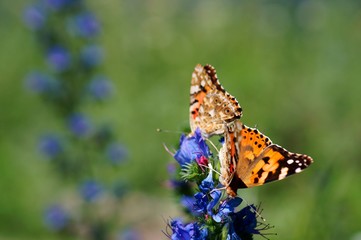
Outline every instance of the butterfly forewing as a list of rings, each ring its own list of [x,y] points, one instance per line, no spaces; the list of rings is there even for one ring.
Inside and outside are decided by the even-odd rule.
[[[227,92],[224,89],[219,82],[215,69],[210,65],[203,66],[198,64],[193,71],[190,92],[190,126],[193,133],[199,127],[204,136],[208,137],[215,134],[224,134],[224,124],[235,120],[241,117],[242,113],[242,110],[236,99]]]

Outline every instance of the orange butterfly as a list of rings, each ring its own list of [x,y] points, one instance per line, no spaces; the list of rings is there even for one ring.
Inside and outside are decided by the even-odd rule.
[[[262,185],[269,182],[283,179],[293,174],[298,173],[309,166],[313,161],[311,157],[302,154],[292,153],[281,147],[272,143],[270,139],[254,128],[250,128],[244,125],[239,120],[225,126],[226,130],[224,136],[224,144],[220,150],[219,155],[221,166],[221,171],[220,182],[227,188],[227,193],[231,196],[236,196],[237,189],[242,188],[247,188]]]

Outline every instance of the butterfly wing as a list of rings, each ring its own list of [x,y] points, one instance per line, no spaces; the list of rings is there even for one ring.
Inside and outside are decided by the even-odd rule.
[[[231,122],[241,117],[242,113],[242,110],[236,99],[227,92],[225,90],[221,85],[217,77],[216,70],[210,65],[203,66],[198,64],[193,71],[190,92],[190,124],[192,132],[199,128],[204,136],[208,137],[215,134],[224,134],[224,123]]]
[[[249,187],[257,186],[266,183],[278,180],[281,180],[293,174],[298,173],[302,171],[306,168],[313,162],[312,158],[306,155],[302,154],[292,153],[281,147],[277,145],[273,144],[268,147],[263,151],[261,155],[256,158],[254,167],[248,171],[245,177],[245,184]]]
[[[230,170],[230,173],[232,177],[227,186],[227,191],[231,196],[235,196],[238,188],[247,188],[262,185],[266,183],[282,179],[293,174],[298,173],[309,166],[313,161],[311,157],[302,154],[292,153],[281,147],[272,143],[270,139],[254,128],[250,128],[237,121],[235,124],[235,130],[228,130],[225,139],[225,145],[228,145],[228,149],[234,149],[233,151],[229,151],[227,155],[222,156],[224,163],[231,162],[236,163],[236,168],[232,174]]]

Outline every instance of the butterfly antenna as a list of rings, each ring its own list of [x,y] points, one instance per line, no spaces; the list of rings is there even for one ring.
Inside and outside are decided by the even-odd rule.
[[[206,141],[210,143],[212,146],[217,152],[219,155],[219,150],[218,149],[215,145],[210,139],[206,138]]]
[[[215,188],[209,192],[211,193],[215,191],[221,190],[220,191],[226,190],[227,187],[222,187],[220,188]]]
[[[261,214],[262,212],[263,211],[258,209],[260,208],[253,208],[252,206],[252,208],[255,212],[257,216],[258,217],[262,219],[263,221],[267,221],[266,220]],[[251,206],[246,199],[243,199],[248,206]]]
[[[209,170],[214,172],[220,176],[221,174],[221,173],[214,169],[212,165],[211,164],[210,162],[208,165],[209,166],[203,165],[201,166],[204,166],[206,168],[210,169]]]
[[[180,131],[176,131],[168,130],[158,128],[157,127],[156,132],[161,133],[167,133],[178,134],[182,134],[185,132]]]
[[[166,151],[173,157],[175,153],[172,153],[169,149],[165,144],[164,142],[163,145]]]

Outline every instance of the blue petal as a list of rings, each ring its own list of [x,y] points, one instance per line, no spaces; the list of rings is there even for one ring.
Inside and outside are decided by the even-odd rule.
[[[210,195],[212,199],[207,206],[207,213],[211,216],[213,217],[213,219],[217,222],[221,222],[216,220],[217,218],[218,220],[217,216],[216,219],[213,216],[215,216],[212,211],[214,208],[218,203],[221,197],[222,193],[220,190],[215,190],[210,193]]]
[[[205,142],[202,138],[199,131],[196,131],[194,136],[187,137],[184,135],[181,136],[180,141],[180,146],[179,150],[175,153],[174,157],[176,160],[182,167],[187,164],[190,163],[195,160],[201,156],[206,156],[207,158],[210,154],[210,153],[209,149]]]
[[[193,205],[193,211],[199,213],[205,214],[207,209],[207,206],[209,202],[207,195],[200,192],[199,192],[194,195],[195,201]]]
[[[208,175],[207,178],[202,181],[199,187],[199,188],[203,193],[207,193],[214,189],[214,184],[212,175],[212,171],[210,170]]]

